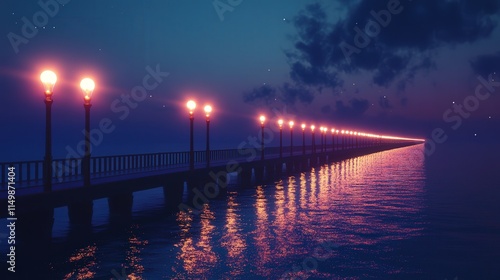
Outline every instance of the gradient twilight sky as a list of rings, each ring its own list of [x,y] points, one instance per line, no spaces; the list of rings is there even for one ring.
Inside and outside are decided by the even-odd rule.
[[[212,148],[235,148],[249,136],[257,136],[259,129],[257,118],[260,113],[276,118],[276,111],[296,121],[413,137],[428,138],[434,128],[441,127],[452,140],[481,141],[498,140],[500,124],[500,86],[487,98],[469,106],[476,106],[465,119],[453,111],[448,114],[449,122],[442,119],[446,111],[470,98],[480,83],[477,77],[500,81],[500,15],[500,0],[376,0],[283,1],[271,0],[182,1],[178,0],[121,1],[42,0],[54,12],[45,19],[38,1],[3,0],[0,4],[1,53],[0,80],[3,90],[0,112],[2,127],[0,161],[43,158],[44,136],[44,118],[43,89],[38,77],[43,69],[52,69],[59,75],[53,98],[53,148],[55,157],[65,157],[67,145],[74,148],[83,137],[83,95],[79,88],[80,79],[89,75],[96,83],[91,114],[93,129],[104,118],[109,118],[115,127],[113,132],[105,135],[101,144],[93,149],[93,155],[119,154],[184,150],[188,149],[188,118],[185,102],[192,97],[198,102],[200,110],[196,112],[196,149],[203,149],[205,141],[202,108],[205,103],[213,103]],[[128,95],[134,87],[142,85],[149,68],[169,73],[127,116],[116,110],[122,95]],[[364,29],[367,23],[374,20],[372,13],[387,9],[392,4],[394,12],[377,34],[347,60],[342,50],[348,44],[355,47],[356,28]],[[34,34],[23,34],[25,20],[40,23]]]

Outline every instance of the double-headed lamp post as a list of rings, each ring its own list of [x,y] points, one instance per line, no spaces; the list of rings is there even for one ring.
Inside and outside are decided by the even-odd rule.
[[[292,121],[289,122],[290,130],[290,156],[294,155],[293,154],[293,130],[294,122]]]
[[[190,171],[194,171],[194,134],[193,136],[194,130],[194,111],[196,107],[196,105],[195,101],[191,100],[190,100],[186,103],[186,107],[187,107],[189,111],[190,127],[190,146],[189,163],[189,167]]]
[[[83,166],[84,186],[90,186],[90,158],[91,154],[90,147],[90,116],[91,100],[92,94],[95,88],[95,84],[93,80],[89,78],[85,78],[81,80],[80,86],[84,94],[85,123],[85,152],[83,160]]]
[[[312,152],[313,154],[316,153],[315,137],[315,127],[314,125],[310,125],[312,126],[310,127],[312,132]]]
[[[303,123],[301,126],[302,130],[302,154],[305,155],[305,132],[306,124]]]
[[[209,135],[210,117],[211,111],[212,113],[212,108],[209,104],[204,107],[204,111],[206,116],[206,157],[206,167],[209,168],[210,166],[210,160]]]
[[[261,124],[261,160],[264,160],[264,126],[266,118],[264,115],[261,115],[259,119]]]
[[[52,150],[51,127],[51,106],[53,102],[52,98],[54,86],[57,80],[56,74],[51,71],[47,70],[42,72],[40,78],[45,90],[45,97],[44,101],[46,105],[46,115],[45,148],[45,154],[43,168],[44,191],[51,191],[52,183]]]
[[[284,121],[281,119],[279,119],[278,122],[279,127],[280,131],[280,145],[279,156],[281,160],[282,156],[282,152],[283,150],[282,147],[283,149],[282,142],[282,133],[283,125]]]

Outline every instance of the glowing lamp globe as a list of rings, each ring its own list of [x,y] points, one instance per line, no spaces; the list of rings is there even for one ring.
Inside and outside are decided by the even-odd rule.
[[[263,125],[266,119],[267,118],[263,115],[261,115],[259,119],[262,125]]]
[[[210,105],[206,105],[204,108],[204,112],[205,112],[207,118],[209,117],[211,112],[212,112],[212,107]]]
[[[279,120],[278,121],[279,127],[282,128],[283,124],[284,121],[281,119]]]
[[[81,80],[80,86],[84,94],[84,100],[86,101],[90,101],[93,92],[95,88],[95,84],[93,80],[89,78],[85,78]]]
[[[46,96],[47,95],[51,95],[55,84],[57,81],[57,77],[55,73],[49,70],[45,70],[47,71],[43,71],[40,76],[40,79],[44,87]]]
[[[196,102],[192,100],[189,100],[186,104],[186,105],[188,109],[190,114],[194,114],[193,113],[196,107]]]

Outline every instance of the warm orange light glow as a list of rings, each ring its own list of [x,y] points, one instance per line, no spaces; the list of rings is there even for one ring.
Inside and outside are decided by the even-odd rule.
[[[302,130],[305,130],[306,126],[307,125],[303,123],[301,126]]]
[[[311,125],[311,129],[314,133],[315,126],[313,125]]]
[[[336,130],[337,135],[339,132],[339,130]]]
[[[46,95],[51,95],[55,84],[57,81],[57,77],[55,73],[49,70],[45,70],[47,71],[43,71],[40,76],[40,79],[43,84],[45,91]]]
[[[290,128],[292,129],[294,125],[294,123],[295,122],[291,121],[289,123]]]
[[[212,112],[212,107],[210,105],[206,105],[204,108],[204,112],[205,112],[207,118],[209,117],[211,112]]]
[[[346,132],[343,130],[342,129],[341,134],[344,134]]]
[[[95,84],[93,80],[89,78],[85,78],[81,80],[80,86],[84,94],[84,100],[86,101],[90,101],[92,94],[95,88]]]
[[[281,119],[278,120],[278,124],[280,128],[281,129],[283,125],[283,123],[284,121]]]
[[[332,133],[335,133],[335,129],[333,127],[331,130]]]
[[[265,119],[266,121],[266,117],[263,115],[261,115],[259,119],[262,125],[264,125]]]
[[[188,109],[190,114],[192,115],[196,107],[196,102],[192,100],[189,100],[186,104],[186,105]]]

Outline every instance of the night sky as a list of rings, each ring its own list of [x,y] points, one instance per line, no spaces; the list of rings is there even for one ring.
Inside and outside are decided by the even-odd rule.
[[[65,157],[68,147],[75,147],[83,138],[82,130],[84,125],[83,95],[78,85],[83,77],[92,77],[97,84],[92,100],[92,128],[96,128],[102,119],[110,119],[115,130],[103,136],[101,144],[93,148],[93,155],[99,155],[188,150],[188,115],[185,103],[191,97],[198,102],[195,120],[196,149],[205,149],[203,105],[209,102],[214,108],[211,126],[212,148],[235,148],[250,136],[257,136],[259,131],[258,115],[264,112],[270,119],[280,116],[302,122],[413,137],[430,138],[434,129],[441,128],[450,141],[494,141],[499,139],[500,113],[500,62],[500,0],[401,0],[379,0],[279,1],[261,0],[179,1],[159,0],[143,1],[51,0],[31,1],[3,0],[0,4],[1,53],[0,82],[2,87],[0,149],[0,161],[43,159],[45,114],[43,91],[39,76],[44,69],[52,69],[58,76],[53,98],[53,148],[55,157]],[[144,77],[153,71],[158,73],[148,82],[151,87],[140,101],[127,105],[123,98],[143,83]],[[39,3],[48,3],[45,12]]]

